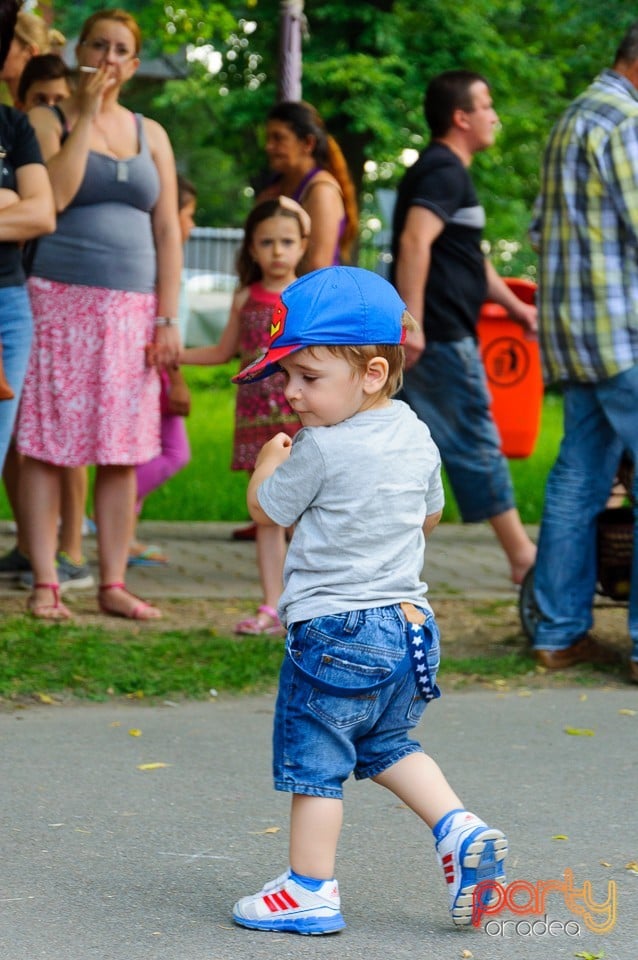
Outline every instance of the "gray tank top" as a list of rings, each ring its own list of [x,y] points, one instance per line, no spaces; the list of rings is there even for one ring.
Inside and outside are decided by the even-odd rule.
[[[90,150],[83,181],[71,204],[58,216],[56,232],[39,239],[31,271],[32,275],[60,282],[146,293],[154,293],[156,278],[156,261],[150,214],[159,196],[159,176],[146,142],[141,115],[135,114],[138,136],[139,152],[131,159],[119,160]]]

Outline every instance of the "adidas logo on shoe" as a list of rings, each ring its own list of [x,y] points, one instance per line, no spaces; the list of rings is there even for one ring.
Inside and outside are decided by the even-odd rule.
[[[233,919],[237,924],[252,929],[279,932],[288,932],[306,935],[319,935],[337,932],[346,926],[340,911],[340,899],[337,881],[332,880],[326,881],[316,891],[312,891],[293,880],[288,872],[263,887],[257,894],[242,898],[233,906]]]

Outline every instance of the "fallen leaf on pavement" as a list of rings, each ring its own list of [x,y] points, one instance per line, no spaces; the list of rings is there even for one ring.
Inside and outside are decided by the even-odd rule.
[[[570,839],[567,835],[563,835],[557,834],[559,835],[553,835],[551,839],[554,840],[566,841]]]
[[[638,712],[636,710],[628,708],[623,708],[618,711],[620,715],[627,716],[635,716]]]
[[[281,828],[276,826],[272,826],[260,831],[251,831],[251,834],[254,835],[275,834],[280,832]]]
[[[128,732],[130,736],[135,737],[139,737],[142,735],[142,731],[140,729],[136,728],[130,728]]]
[[[137,769],[144,771],[154,770],[169,767],[170,764],[163,762],[153,762],[151,763],[141,764],[137,766]]]
[[[36,693],[35,698],[41,703],[50,705],[55,703],[55,701],[50,695],[43,693]]]
[[[593,730],[585,728],[566,727],[564,730],[565,733],[572,736],[576,736],[593,737],[595,734]]]

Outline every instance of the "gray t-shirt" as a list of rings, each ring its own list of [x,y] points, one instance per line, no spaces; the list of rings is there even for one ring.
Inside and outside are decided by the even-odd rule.
[[[332,427],[305,427],[295,436],[290,456],[258,489],[259,504],[271,519],[282,526],[296,525],[285,563],[284,588],[278,609],[283,622],[289,624],[322,615],[410,602],[429,608],[425,597],[428,585],[420,580],[425,544],[422,528],[425,517],[441,510],[444,503],[439,454],[426,425],[403,402],[395,400],[389,406],[363,412]]]

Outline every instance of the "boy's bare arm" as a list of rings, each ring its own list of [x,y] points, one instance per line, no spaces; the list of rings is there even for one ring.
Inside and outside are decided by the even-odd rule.
[[[260,451],[257,458],[255,468],[249,482],[247,494],[247,503],[250,515],[255,522],[267,525],[274,525],[274,521],[264,512],[259,503],[257,496],[257,492],[262,482],[273,473],[280,464],[287,460],[290,454],[292,442],[291,438],[285,433],[279,433],[265,444]]]
[[[426,516],[423,526],[423,531],[426,539],[440,521],[442,515],[442,511],[440,510],[437,512]]]

